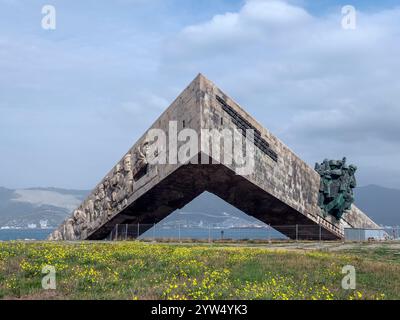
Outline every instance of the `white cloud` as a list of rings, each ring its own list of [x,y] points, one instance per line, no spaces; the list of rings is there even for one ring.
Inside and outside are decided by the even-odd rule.
[[[116,4],[87,2],[78,4],[55,2],[59,10],[57,31],[53,33],[44,32],[40,27],[40,1],[33,1],[9,10],[0,11],[0,110],[0,143],[6,155],[0,178],[9,187],[24,187],[38,184],[75,188],[90,188],[99,180],[193,78],[198,72],[202,72],[240,103],[256,118],[311,164],[326,157],[341,157],[345,155],[359,166],[359,176],[362,183],[375,183],[400,188],[400,174],[397,164],[400,160],[399,104],[400,98],[400,7],[389,10],[358,12],[356,30],[342,30],[340,7],[326,14],[315,15],[305,9],[303,1],[247,0],[242,7],[227,2],[210,0],[211,7],[198,2],[196,8],[181,1],[118,0]],[[0,3],[22,3],[15,0],[0,0]],[[27,153],[30,160],[28,168],[25,164]],[[186,21],[200,21],[190,25]]]
[[[311,163],[321,160],[327,156],[336,157],[347,155],[350,161],[359,164],[361,180],[366,183],[386,183],[399,188],[400,172],[394,170],[400,160],[400,64],[400,7],[371,13],[357,12],[357,30],[345,30],[341,28],[341,10],[322,16],[314,16],[301,7],[282,1],[248,0],[239,11],[216,15],[208,21],[187,27],[166,45],[164,60],[165,73],[174,70],[177,74],[202,71],[237,100],[268,128]],[[386,173],[380,181],[373,181],[368,177],[380,177],[379,172],[385,172],[392,167],[397,180],[388,178]],[[374,163],[378,159],[370,156],[379,152],[379,164]]]
[[[176,41],[169,47],[173,55],[180,52],[175,50],[183,49],[180,45],[184,45],[186,50],[190,50],[190,53],[196,55],[197,49],[204,53],[204,48],[208,48],[211,50],[221,48],[228,48],[233,49],[238,46],[249,44],[259,41],[264,41],[266,36],[272,35],[276,32],[283,32],[288,29],[294,28],[300,24],[306,24],[311,22],[312,18],[304,9],[292,6],[284,2],[272,0],[272,1],[253,0],[247,1],[240,11],[235,13],[229,12],[223,14],[215,15],[211,20],[201,24],[188,26],[182,30]]]

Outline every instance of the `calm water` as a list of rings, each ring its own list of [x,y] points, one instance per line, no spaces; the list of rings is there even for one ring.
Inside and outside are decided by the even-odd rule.
[[[54,229],[16,229],[18,230],[11,229],[3,230],[5,229],[1,230],[0,231],[0,241],[19,240],[45,240],[48,236],[53,230]]]

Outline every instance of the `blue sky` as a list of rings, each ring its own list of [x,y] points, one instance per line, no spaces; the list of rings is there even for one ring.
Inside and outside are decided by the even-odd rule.
[[[0,185],[15,188],[39,186],[91,189],[197,74],[202,72],[236,100],[247,110],[310,164],[325,158],[341,158],[345,156],[359,167],[358,176],[360,185],[373,184],[400,188],[400,105],[400,61],[400,4],[396,1],[308,1],[304,0],[282,1],[255,0],[241,1],[216,0],[188,1],[181,0],[47,1],[0,0]],[[41,7],[46,4],[54,5],[57,11],[57,29],[50,31],[41,29]],[[351,3],[357,10],[357,29],[344,31],[341,26],[341,6]]]

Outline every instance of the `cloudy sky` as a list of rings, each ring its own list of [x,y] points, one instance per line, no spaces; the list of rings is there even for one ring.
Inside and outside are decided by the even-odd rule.
[[[0,0],[0,185],[12,188],[47,186],[81,189],[91,189],[120,158],[196,75],[201,72],[214,82],[311,165],[325,158],[341,158],[345,156],[359,167],[358,178],[360,185],[375,184],[400,189],[400,1],[323,1],[199,0],[116,0],[112,1]],[[356,30],[346,30],[341,27],[342,5],[353,5],[357,11]],[[56,30],[41,29],[42,7],[45,3],[56,7]]]

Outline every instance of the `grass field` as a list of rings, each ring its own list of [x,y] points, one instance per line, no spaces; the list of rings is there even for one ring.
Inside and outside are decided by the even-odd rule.
[[[328,245],[318,249],[316,245],[286,244],[247,245],[235,246],[223,244],[162,244],[135,242],[94,243],[4,242],[0,244],[0,298],[7,299],[400,299],[400,247],[389,244]],[[55,266],[57,290],[42,290],[42,267],[46,265]],[[344,275],[341,271],[346,264],[356,267],[356,290],[343,290],[341,284]]]

